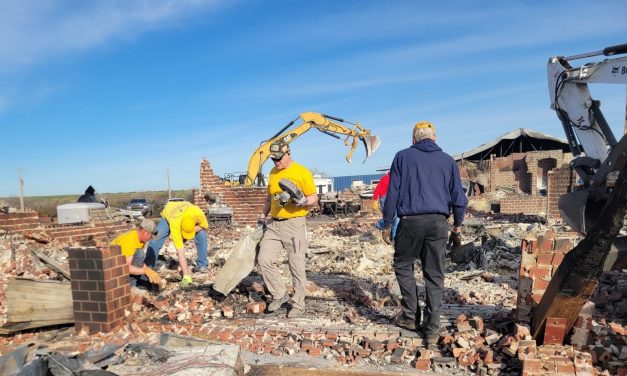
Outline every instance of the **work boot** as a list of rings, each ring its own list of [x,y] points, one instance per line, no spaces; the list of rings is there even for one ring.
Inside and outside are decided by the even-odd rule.
[[[437,344],[439,340],[440,335],[436,332],[427,331],[423,329],[420,331],[423,337],[427,344],[432,345]]]
[[[273,300],[268,306],[267,309],[268,312],[273,312],[279,309],[284,304],[288,302],[290,298],[288,294],[286,293],[282,298]]]
[[[397,319],[396,324],[398,326],[407,330],[412,331],[416,331],[417,328],[415,320],[404,316],[402,316]]]
[[[193,273],[208,273],[208,267],[206,266],[194,266],[194,268],[192,270]]]
[[[287,317],[290,318],[296,318],[301,317],[304,312],[302,309],[296,308],[292,308],[288,313]]]

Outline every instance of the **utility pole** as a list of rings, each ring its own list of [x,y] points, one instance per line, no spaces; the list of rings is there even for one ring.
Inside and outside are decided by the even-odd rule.
[[[624,134],[627,134],[627,94],[626,96],[625,113],[625,117],[624,130]]]
[[[19,190],[20,204],[20,208],[21,212],[24,212],[24,205],[23,188],[24,184],[23,179],[23,170],[24,169],[20,168],[16,171],[18,171],[18,178]]]
[[[170,178],[169,169],[170,168],[166,169],[167,178],[168,188],[168,199],[170,199],[172,198],[171,193],[171,189]]]

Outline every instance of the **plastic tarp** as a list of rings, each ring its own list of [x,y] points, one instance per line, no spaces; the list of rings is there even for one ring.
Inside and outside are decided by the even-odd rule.
[[[263,236],[263,228],[258,228],[241,239],[233,249],[222,269],[218,273],[213,288],[224,295],[228,295],[238,283],[244,279],[254,268],[257,251],[257,247]]]

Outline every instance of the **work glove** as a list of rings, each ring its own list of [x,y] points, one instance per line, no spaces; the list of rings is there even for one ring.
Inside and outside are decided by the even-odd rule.
[[[457,232],[451,231],[448,241],[448,248],[452,250],[457,248],[461,246],[461,234]]]
[[[379,211],[380,209],[379,202],[378,200],[374,200],[372,204],[372,207],[374,211]]]
[[[187,275],[185,276],[183,276],[183,277],[179,284],[181,288],[184,288],[188,286],[192,283],[192,279],[191,276]]]
[[[276,193],[273,198],[274,198],[274,200],[278,201],[278,205],[281,207],[286,206],[290,199],[290,196],[288,192],[279,192],[281,193]]]
[[[145,275],[147,276],[151,284],[160,284],[161,280],[161,278],[158,273],[153,270],[149,267],[148,266],[144,266],[143,270]]]
[[[308,201],[307,198],[308,197],[303,196],[297,199],[295,197],[293,200],[296,205],[301,207],[306,205]]]
[[[382,237],[384,242],[389,245],[393,245],[393,241],[391,235],[391,227],[389,227],[381,230]]]

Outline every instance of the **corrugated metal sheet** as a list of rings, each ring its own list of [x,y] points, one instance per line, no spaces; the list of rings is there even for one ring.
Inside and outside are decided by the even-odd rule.
[[[372,174],[368,175],[363,175],[345,176],[333,177],[335,191],[339,192],[351,187],[353,181],[363,181],[364,184],[371,184],[373,180],[380,180],[384,174]]]

